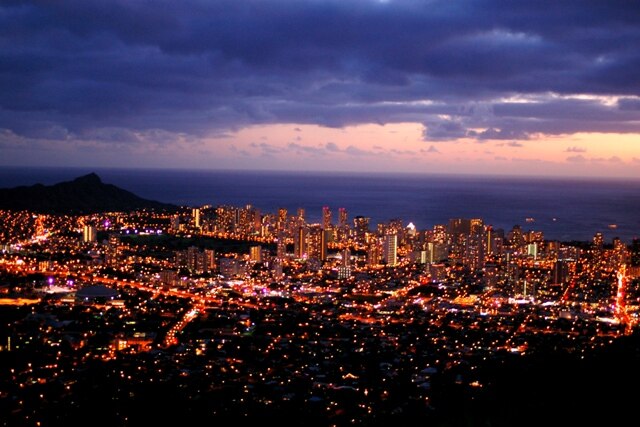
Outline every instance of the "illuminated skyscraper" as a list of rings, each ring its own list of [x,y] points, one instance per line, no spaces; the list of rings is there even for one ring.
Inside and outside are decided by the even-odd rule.
[[[119,262],[120,254],[120,235],[113,233],[109,235],[107,244],[105,248],[105,264],[109,266],[117,266]]]
[[[327,237],[331,230],[325,230],[317,224],[309,227],[306,240],[307,254],[309,258],[313,258],[321,261],[325,261],[327,257]]]
[[[215,211],[216,216],[215,223],[215,231],[225,233],[230,233],[235,231],[236,226],[238,218],[238,209],[234,207],[226,206],[218,206]]]
[[[454,218],[449,220],[448,231],[449,235],[456,236],[461,234],[464,235],[469,235],[471,231],[471,220],[463,218]]]
[[[215,251],[209,249],[202,251],[195,246],[191,246],[185,250],[176,252],[175,257],[175,261],[177,266],[188,268],[191,272],[199,274],[208,272],[215,268],[216,265],[215,260]]]
[[[297,259],[301,259],[306,257],[307,253],[307,245],[306,241],[307,235],[307,228],[300,226],[296,231],[294,242],[294,255]]]
[[[332,213],[329,207],[325,206],[322,209],[322,225],[324,229],[328,229],[332,227]]]
[[[346,228],[348,225],[348,216],[346,208],[339,208],[339,222],[338,224],[340,228]]]
[[[174,286],[177,282],[177,275],[176,271],[172,270],[162,270],[159,274],[159,279],[162,284],[169,286]]]
[[[349,248],[344,248],[346,249],[342,250],[341,255],[342,260],[341,261],[341,265],[344,267],[349,267],[350,265],[351,252]]]
[[[411,222],[410,222],[405,229],[405,231],[406,235],[410,238],[414,238],[416,236],[417,232],[415,225]]]
[[[538,253],[538,243],[536,242],[532,242],[534,243],[529,243],[527,246],[527,255],[531,256],[534,260],[537,259]]]
[[[484,251],[486,256],[498,256],[502,255],[503,251],[504,239],[504,229],[495,229],[490,225],[486,227],[484,238]]]
[[[472,219],[470,220],[469,221],[469,225],[470,229],[469,234],[479,234],[484,232],[484,224],[482,219]]]
[[[180,226],[180,219],[179,215],[175,214],[177,215],[173,215],[170,220],[170,226],[171,230],[175,232],[179,230]]]
[[[447,252],[445,243],[432,242],[428,242],[427,245],[427,259],[428,263],[437,263],[443,261],[447,258]]]
[[[250,249],[250,260],[253,262],[258,262],[256,263],[262,262],[262,247],[258,245],[259,246],[251,246]]]
[[[397,219],[391,219],[388,224],[387,230],[386,230],[385,234],[396,234],[397,238],[398,245],[405,245],[405,232],[402,221],[403,220],[395,218]]]
[[[238,231],[247,234],[258,234],[261,228],[261,216],[259,210],[252,206],[248,204],[244,208],[239,210],[238,216],[239,218],[238,227]]]
[[[397,234],[393,233],[392,234],[388,234],[384,237],[384,241],[383,246],[384,254],[383,259],[384,257],[385,263],[389,266],[397,266],[397,249],[398,239]]]
[[[89,225],[85,225],[83,228],[83,242],[87,243],[91,242],[95,242],[97,238],[97,231],[95,226]]]
[[[201,226],[201,212],[199,208],[195,208],[193,209],[192,210],[192,217],[194,225],[196,228],[200,228]]]
[[[349,230],[347,210],[344,208],[339,208],[337,230],[335,236],[339,242],[343,242],[347,240],[349,236]]]
[[[361,244],[365,242],[366,235],[369,231],[369,224],[370,218],[361,216],[356,216],[354,219],[354,226],[356,237],[357,242]]]
[[[599,232],[596,232],[594,236],[592,242],[593,247],[596,252],[600,252],[603,250],[604,242],[603,234]]]
[[[380,241],[377,237],[371,239],[368,243],[367,248],[367,265],[372,266],[376,266],[380,264],[381,255],[382,249]]]
[[[432,241],[435,243],[439,243],[443,244],[446,243],[447,238],[447,234],[446,227],[443,225],[434,225],[433,230]]]
[[[568,281],[569,275],[569,262],[564,260],[557,260],[554,265],[552,273],[552,284],[564,284]]]
[[[278,212],[277,223],[277,230],[281,231],[286,229],[287,219],[287,209],[285,208],[279,208]]]
[[[630,263],[630,255],[627,247],[621,240],[621,239],[617,237],[613,239],[613,248],[610,261],[610,266],[616,270],[620,269],[624,265]]]
[[[276,256],[279,261],[281,261],[285,259],[286,255],[286,240],[285,233],[282,231],[278,233],[277,244],[277,252]]]
[[[510,246],[514,249],[518,250],[523,247],[525,243],[525,239],[520,225],[515,225],[512,229],[508,234],[508,241]]]
[[[493,229],[493,227],[489,225],[486,229],[486,234],[484,242],[485,250],[485,254],[489,256],[494,254],[495,253],[495,249],[493,240],[495,236]]]
[[[465,248],[463,260],[464,265],[468,266],[472,270],[480,269],[484,267],[485,260],[485,256],[484,233],[480,232],[481,233],[471,233],[465,240]]]
[[[210,271],[215,269],[216,267],[215,251],[212,249],[205,249],[204,252],[204,262],[206,266],[206,271]]]

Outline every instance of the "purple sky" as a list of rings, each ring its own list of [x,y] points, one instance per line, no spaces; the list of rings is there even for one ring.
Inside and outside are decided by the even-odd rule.
[[[617,176],[640,178],[640,1],[520,1],[474,0],[463,1],[287,0],[21,1],[4,0],[0,5],[0,165],[163,167],[350,170]]]

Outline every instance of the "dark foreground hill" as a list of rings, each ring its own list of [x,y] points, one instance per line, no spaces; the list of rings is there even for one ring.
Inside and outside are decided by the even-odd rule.
[[[65,214],[83,214],[108,211],[128,211],[145,208],[162,209],[172,209],[176,206],[155,201],[144,199],[128,191],[113,185],[103,183],[98,175],[92,173],[78,178],[71,181],[63,182],[48,186],[40,184],[10,188],[0,189],[0,209],[11,210],[27,210],[40,213]]]

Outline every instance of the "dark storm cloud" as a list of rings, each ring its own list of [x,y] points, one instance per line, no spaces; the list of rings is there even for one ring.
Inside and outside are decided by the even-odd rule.
[[[640,111],[640,99],[621,99],[618,101],[618,105],[621,110],[633,110]]]
[[[480,132],[473,131],[469,131],[467,135],[475,137],[480,140],[492,140],[517,139],[526,139],[528,138],[527,134],[521,131],[514,130],[508,129],[501,129],[489,128],[485,130]]]
[[[442,120],[426,123],[426,128],[424,134],[425,139],[432,140],[448,140],[466,137],[468,133],[467,129],[458,121],[445,119]]]
[[[28,138],[55,139],[97,138],[136,142],[140,136],[131,132],[157,130],[199,136],[236,129],[250,124],[309,123],[338,127],[350,124],[411,121],[426,123],[425,139],[436,140],[464,137],[483,139],[526,139],[533,133],[559,134],[581,131],[640,132],[640,49],[640,3],[633,1],[554,1],[518,2],[503,0],[432,1],[318,0],[118,1],[70,0],[63,2],[31,1],[4,1],[0,6],[0,128]],[[595,99],[571,99],[559,96],[574,94],[610,95],[622,98],[607,104]],[[533,103],[501,102],[517,95],[533,96]]]

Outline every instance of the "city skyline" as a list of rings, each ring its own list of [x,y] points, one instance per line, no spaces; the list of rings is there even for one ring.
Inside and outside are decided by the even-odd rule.
[[[59,166],[303,170],[625,177],[640,178],[640,101],[637,76],[640,7],[626,2],[559,2],[516,4],[493,1],[469,2],[353,1],[135,2],[66,2],[62,4],[8,2],[0,6],[0,64],[0,148],[3,166]]]
[[[386,425],[394,422],[439,421],[443,424],[539,425],[551,419],[568,423],[600,417],[610,420],[618,407],[632,405],[633,393],[615,397],[606,390],[636,383],[640,302],[640,239],[628,245],[618,239],[607,245],[599,232],[587,243],[547,241],[542,233],[523,229],[495,230],[480,218],[454,218],[427,231],[392,220],[374,227],[366,216],[350,216],[343,209],[335,222],[328,207],[323,208],[327,225],[307,223],[304,208],[263,213],[251,206],[181,207],[55,215],[26,210],[0,210],[0,273],[3,277],[0,312],[7,325],[0,329],[3,407],[10,425],[79,425],[97,414],[114,425],[276,420],[282,425]]]

